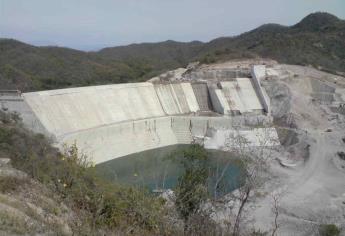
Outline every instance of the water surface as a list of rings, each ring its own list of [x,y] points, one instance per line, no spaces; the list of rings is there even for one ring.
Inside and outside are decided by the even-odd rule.
[[[149,188],[151,190],[174,189],[177,183],[179,177],[183,173],[184,169],[177,159],[182,158],[179,154],[178,156],[178,151],[188,147],[188,145],[175,145],[166,147],[155,149],[133,154],[122,157],[97,165],[96,168],[100,175],[108,180],[128,185],[132,185]],[[230,153],[217,150],[208,150],[208,167],[210,176],[208,182],[209,190],[213,195],[216,190],[218,195],[234,190],[239,185],[239,181],[243,172],[241,166],[241,162]],[[217,189],[215,186],[216,181],[218,182]]]

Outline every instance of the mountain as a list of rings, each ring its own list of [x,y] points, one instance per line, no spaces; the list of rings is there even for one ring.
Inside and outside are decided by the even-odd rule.
[[[226,37],[218,38],[207,43],[196,41],[185,43],[170,41],[155,43],[134,44],[126,46],[105,48],[97,52],[86,52],[60,47],[36,47],[11,39],[0,39],[0,87],[6,89],[18,89],[26,91],[115,83],[143,81],[164,71],[187,65],[189,62],[197,60],[206,63],[231,59],[261,57],[274,59],[282,63],[306,65],[310,65],[334,73],[345,73],[345,21],[327,13],[318,12],[309,15],[293,26],[284,26],[276,24],[266,24],[235,37]]]
[[[303,19],[297,24],[292,28],[308,31],[318,31],[327,30],[327,28],[331,28],[339,26],[341,27],[341,24],[345,22],[340,21],[337,17],[328,13],[315,13],[309,15]]]
[[[156,60],[154,65],[158,68],[165,68],[166,66],[170,66],[173,61],[177,66],[188,63],[190,58],[196,55],[200,49],[203,45],[203,42],[195,41],[187,43],[176,42],[168,39],[168,41],[156,43],[150,43],[134,44],[127,46],[116,47],[106,48],[99,51],[98,54],[103,57],[110,59],[123,60],[121,61],[128,60],[134,58],[145,60]]]
[[[3,39],[0,42],[0,87],[8,89],[18,89],[26,91],[37,90],[51,89],[75,86],[82,86],[109,83],[116,83],[139,80],[143,73],[150,71],[150,68],[140,61],[136,62],[133,61],[129,62],[102,59],[92,53],[88,53],[72,49],[56,47],[35,47],[15,40]]]
[[[273,24],[264,25],[254,30],[245,33],[236,37],[230,38],[217,39],[210,42],[203,49],[204,53],[215,57],[214,60],[227,59],[231,59],[238,54],[245,54],[245,56],[257,56],[275,59],[282,63],[308,65],[316,67],[321,67],[334,73],[338,71],[345,72],[345,21],[326,13],[314,13],[306,17],[296,25],[289,27]]]

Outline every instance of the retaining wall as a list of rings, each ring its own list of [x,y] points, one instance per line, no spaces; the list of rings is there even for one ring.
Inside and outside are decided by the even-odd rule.
[[[257,95],[265,112],[269,113],[270,111],[270,103],[269,98],[264,90],[261,86],[261,80],[265,78],[266,76],[266,69],[265,65],[254,65],[252,68],[252,82]]]

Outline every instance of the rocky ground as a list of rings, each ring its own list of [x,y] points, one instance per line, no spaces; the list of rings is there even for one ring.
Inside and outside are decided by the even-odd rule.
[[[345,117],[340,108],[344,102],[345,89],[345,78],[321,72],[311,68],[287,65],[274,65],[268,70],[270,74],[267,80],[263,82],[272,102],[272,114],[284,148],[275,154],[276,158],[270,163],[272,175],[270,179],[261,191],[265,193],[253,206],[252,216],[255,220],[254,226],[266,230],[271,228],[274,221],[274,215],[272,211],[273,201],[272,194],[279,195],[279,215],[278,219],[279,225],[278,235],[317,235],[319,224],[335,224],[344,230],[345,226],[345,162],[338,154],[345,150]]]
[[[57,200],[54,195],[41,184],[38,183],[22,172],[11,167],[10,160],[6,158],[0,158],[0,235],[72,235],[72,231],[70,227],[69,223],[74,222],[73,214],[71,210]]]
[[[254,228],[263,231],[272,232],[275,216],[273,207],[275,198],[277,199],[278,217],[278,230],[276,235],[289,236],[293,235],[300,236],[318,235],[319,225],[324,224],[334,224],[343,230],[341,235],[345,235],[345,161],[339,154],[345,151],[345,78],[331,74],[309,67],[279,64],[272,60],[256,59],[248,60],[230,61],[218,64],[195,66],[192,70],[172,72],[163,78],[155,78],[162,80],[190,80],[194,76],[185,76],[195,74],[207,77],[207,71],[218,70],[223,71],[214,75],[222,75],[231,68],[245,73],[251,65],[260,64],[265,64],[267,69],[267,77],[262,83],[270,99],[274,126],[277,130],[282,145],[274,151],[269,162],[269,179],[262,188],[258,189],[255,202],[251,202],[246,213],[246,220],[247,228]],[[232,213],[227,211],[223,205],[216,215],[219,221],[230,219]],[[219,79],[215,77],[206,79]]]

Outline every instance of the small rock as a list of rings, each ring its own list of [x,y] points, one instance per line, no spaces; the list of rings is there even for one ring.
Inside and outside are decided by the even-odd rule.
[[[0,167],[4,166],[8,166],[9,165],[11,160],[8,158],[0,158]]]

